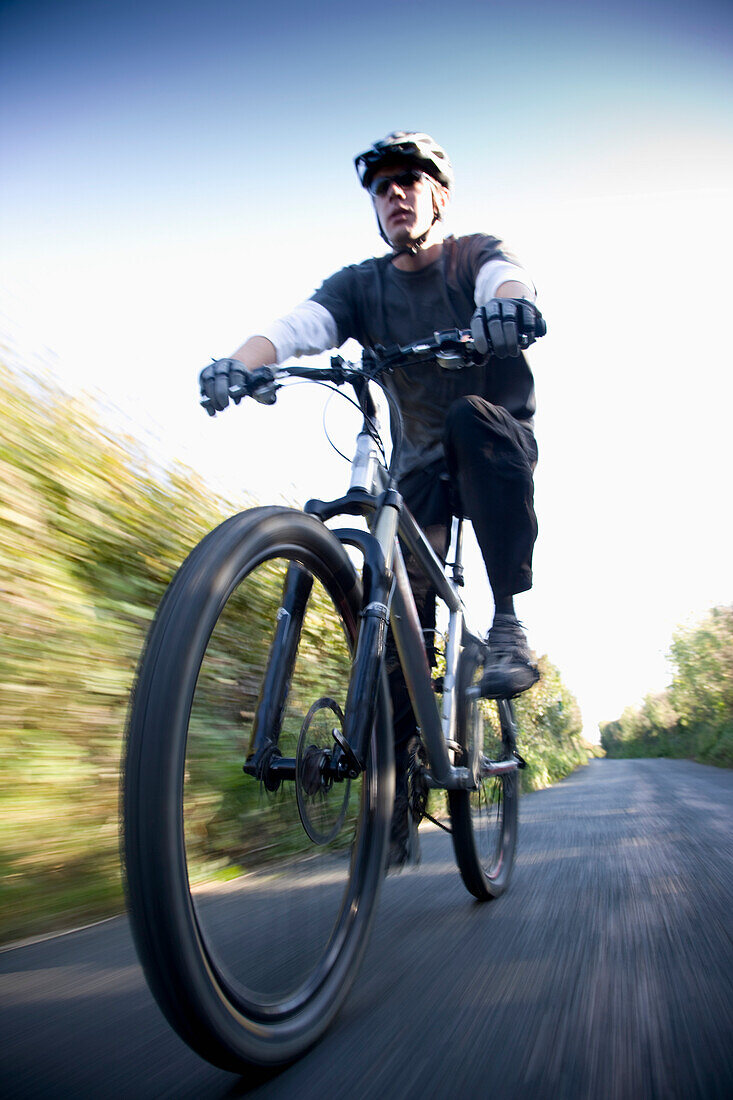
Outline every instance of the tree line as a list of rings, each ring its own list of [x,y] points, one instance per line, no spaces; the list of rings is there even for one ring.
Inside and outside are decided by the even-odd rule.
[[[664,692],[647,695],[640,707],[628,707],[618,719],[601,725],[601,744],[608,757],[647,757],[664,756],[688,758],[718,766],[733,767],[733,605],[717,607],[709,611],[698,624],[677,630],[669,653],[673,668],[672,683]]]
[[[121,909],[118,809],[121,759],[128,700],[145,634],[173,572],[205,533],[228,516],[254,502],[217,500],[197,473],[179,464],[156,465],[136,438],[109,431],[98,407],[88,398],[68,394],[51,378],[0,364],[0,586],[0,913],[0,938],[9,939]],[[589,758],[578,704],[547,657],[542,659],[543,681],[518,702],[530,785],[541,786],[558,779]]]

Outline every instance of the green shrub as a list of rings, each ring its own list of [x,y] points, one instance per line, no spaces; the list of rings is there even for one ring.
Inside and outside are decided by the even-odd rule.
[[[726,767],[733,767],[733,606],[713,608],[698,625],[678,630],[675,634],[670,653],[674,672],[671,686],[661,694],[647,696],[640,708],[627,708],[618,720],[601,725],[601,743],[609,756],[621,757],[658,756],[681,757]]]
[[[587,761],[594,752],[582,736],[583,725],[581,713],[576,699],[563,682],[560,673],[546,655],[539,659],[541,678],[538,684],[516,700],[515,705],[521,737],[520,751],[530,765],[523,775],[524,789],[536,789],[556,782]]]

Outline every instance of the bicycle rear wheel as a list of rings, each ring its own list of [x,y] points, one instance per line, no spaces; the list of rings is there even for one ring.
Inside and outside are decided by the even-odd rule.
[[[476,790],[449,791],[449,804],[455,855],[462,879],[469,892],[482,902],[500,896],[507,888],[512,871],[517,837],[519,782],[517,770],[513,770],[506,775],[479,777]],[[462,750],[458,763],[470,766],[482,756],[494,761],[511,759],[515,743],[513,708],[509,700],[490,701],[480,698],[477,690],[484,667],[479,646],[471,643],[462,651],[458,672],[457,738]]]
[[[341,728],[359,619],[360,585],[342,545],[319,521],[291,509],[271,508],[242,513],[221,525],[194,550],[175,577],[161,605],[141,662],[129,723],[124,797],[127,888],[133,932],[148,981],[168,1021],[197,1052],[218,1066],[237,1071],[250,1064],[278,1064],[294,1059],[320,1037],[345,997],[364,952],[383,875],[392,796],[391,738],[382,691],[365,772],[352,781],[319,782],[320,768],[334,750],[332,730]],[[268,713],[278,753],[296,762],[290,778],[262,782],[243,772],[251,726],[267,691],[272,697],[273,638],[286,612],[284,590],[294,572],[307,598],[297,641]]]

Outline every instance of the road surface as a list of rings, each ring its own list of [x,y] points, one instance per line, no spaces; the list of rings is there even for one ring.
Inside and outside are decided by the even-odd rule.
[[[296,1065],[276,1074],[239,1078],[202,1062],[171,1031],[146,989],[124,918],[0,953],[0,1089],[4,1097],[209,1098],[347,1097],[353,1100],[471,1097],[557,1099],[733,1098],[733,772],[673,760],[593,761],[560,784],[522,799],[518,857],[509,893],[487,906],[472,902],[456,872],[449,837],[433,829],[424,833],[422,865],[387,880],[364,968],[338,1020],[323,1041]]]

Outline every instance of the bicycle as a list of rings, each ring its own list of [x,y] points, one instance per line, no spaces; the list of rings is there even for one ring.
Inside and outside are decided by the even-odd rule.
[[[512,702],[498,698],[489,717],[478,687],[486,654],[486,643],[466,626],[462,600],[462,518],[453,519],[451,566],[444,567],[397,493],[395,476],[402,438],[400,411],[384,383],[385,373],[435,357],[444,369],[459,369],[478,358],[469,331],[451,330],[403,347],[364,353],[360,365],[335,356],[328,367],[295,364],[274,369],[273,395],[289,378],[354,389],[362,417],[348,493],[333,501],[310,500],[303,510],[261,506],[231,517],[204,538],[182,565],[162,600],[141,659],[129,717],[124,789],[126,887],[134,938],[149,984],[170,1025],[204,1058],[229,1071],[293,1061],[321,1037],[345,999],[364,956],[385,871],[394,792],[394,754],[383,657],[388,624],[392,629],[420,731],[422,750],[412,759],[410,801],[413,816],[424,812],[429,788],[446,790],[455,857],[465,886],[479,901],[498,897],[509,883],[516,845],[519,756]],[[403,544],[421,566],[448,612],[441,677],[435,679],[404,563]],[[391,409],[392,459],[386,458],[369,383],[381,388]],[[326,526],[337,516],[360,516],[367,528]]]

